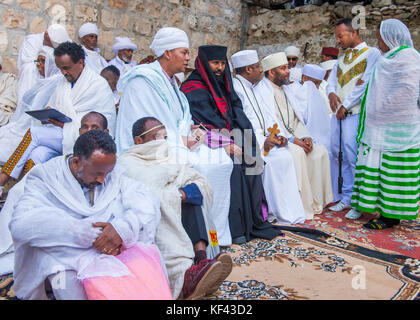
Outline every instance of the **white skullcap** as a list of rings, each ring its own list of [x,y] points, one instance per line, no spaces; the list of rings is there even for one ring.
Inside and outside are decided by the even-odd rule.
[[[53,24],[48,27],[47,32],[54,48],[57,48],[60,44],[68,41],[72,41],[69,36],[64,26],[63,26],[59,24]]]
[[[320,63],[320,67],[327,71],[332,70],[337,61],[338,60],[332,59],[334,60],[328,60]]]
[[[82,38],[87,35],[90,34],[94,34],[98,35],[98,29],[96,25],[96,24],[88,22],[82,25],[79,30],[79,37]]]
[[[284,65],[288,64],[287,58],[284,52],[279,52],[270,55],[261,60],[262,67],[264,72],[273,69],[282,65]]]
[[[118,53],[118,51],[125,49],[130,49],[134,51],[138,50],[137,49],[137,45],[132,42],[128,37],[117,37],[116,36],[114,45],[112,47],[112,51],[116,53]]]
[[[258,54],[256,50],[243,50],[238,52],[231,56],[232,62],[235,69],[251,65],[259,62]]]
[[[166,27],[158,30],[156,34],[150,47],[158,57],[162,56],[165,51],[174,49],[179,48],[189,48],[189,40],[187,35],[184,31],[177,28],[170,27]]]
[[[285,49],[285,53],[287,57],[292,56],[294,56],[299,57],[300,51],[297,47],[293,46],[290,46]]]
[[[178,73],[175,74],[175,75],[181,83],[185,80],[185,74],[182,72]]]
[[[312,78],[319,80],[323,80],[325,76],[326,72],[326,71],[319,66],[314,64],[305,64],[302,71],[302,75],[305,75]]]

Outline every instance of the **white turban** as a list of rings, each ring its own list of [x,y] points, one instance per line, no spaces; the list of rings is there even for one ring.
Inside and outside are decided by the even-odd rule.
[[[232,62],[235,69],[247,66],[258,63],[259,61],[258,54],[256,50],[243,50],[238,52],[231,56]]]
[[[138,50],[137,49],[137,45],[132,42],[128,37],[117,37],[116,36],[114,45],[112,47],[112,51],[116,53],[118,53],[118,51],[125,49],[130,49],[134,51]]]
[[[60,44],[68,41],[72,41],[69,36],[64,26],[63,26],[59,24],[52,24],[52,25],[48,27],[47,32],[54,48],[58,47]]]
[[[290,46],[285,49],[285,53],[287,57],[292,56],[299,57],[300,51],[297,47],[293,46]]]
[[[98,35],[98,30],[97,25],[89,22],[82,25],[79,30],[79,37],[82,38],[87,35],[90,34],[94,34]]]
[[[325,76],[326,72],[326,71],[319,66],[314,64],[307,64],[303,67],[302,74],[312,78],[319,80],[323,80]]]
[[[387,46],[391,49],[405,45],[410,47],[414,47],[411,37],[410,31],[404,23],[397,19],[388,19],[381,22],[380,28],[380,34],[383,40]]]
[[[170,27],[160,28],[156,34],[150,47],[158,57],[162,56],[165,51],[174,49],[179,48],[189,48],[189,40],[187,35],[184,31],[177,28]]]
[[[332,59],[334,60],[328,60],[320,63],[320,67],[327,71],[332,70],[337,61],[338,60]]]
[[[262,67],[264,72],[273,69],[282,65],[284,65],[288,64],[287,58],[285,53],[283,52],[279,52],[270,55],[261,60]]]

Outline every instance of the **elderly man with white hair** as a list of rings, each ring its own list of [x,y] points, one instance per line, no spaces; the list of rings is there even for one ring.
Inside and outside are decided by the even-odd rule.
[[[279,52],[266,57],[261,61],[265,77],[262,83],[265,97],[270,100],[270,104],[279,125],[282,129],[289,141],[289,149],[293,157],[298,179],[298,183],[307,217],[312,218],[314,214],[318,214],[322,212],[323,208],[332,200],[332,193],[329,158],[327,149],[321,144],[314,141],[314,137],[309,131],[305,125],[300,112],[296,112],[301,106],[301,101],[297,99],[293,89],[288,83],[289,77],[288,63],[285,52]]]
[[[290,78],[288,79],[292,82],[297,81],[295,82],[301,81],[302,71],[302,66],[297,62],[299,61],[300,49],[294,46],[288,46],[285,50],[285,55],[286,53],[290,74]]]
[[[219,137],[216,141],[214,150],[206,146],[212,143],[210,132],[203,134],[193,123],[188,102],[184,94],[180,91],[175,79],[175,74],[186,70],[189,59],[189,40],[185,32],[177,28],[167,27],[159,30],[150,46],[158,58],[154,63],[140,65],[130,71],[121,78],[118,85],[119,89],[123,94],[120,104],[116,130],[116,140],[119,154],[123,153],[133,145],[133,139],[131,129],[136,119],[147,117],[153,117],[160,120],[167,130],[167,140],[178,163],[191,163],[195,169],[208,178],[214,193],[213,207],[210,211],[213,221],[215,221],[219,246],[229,246],[232,242],[228,219],[230,196],[230,177],[233,166],[232,161],[223,148],[219,148]],[[225,139],[221,143],[230,143],[230,139]],[[191,137],[194,131],[195,138]]]
[[[98,74],[108,65],[107,61],[100,55],[99,50],[97,46],[98,42],[98,36],[99,32],[96,24],[89,22],[87,22],[80,27],[79,32],[79,37],[81,40],[83,49],[84,49],[86,57],[86,64],[93,70]]]
[[[0,127],[1,127],[7,124],[12,116],[16,108],[17,102],[17,78],[14,74],[8,73],[3,72],[3,62],[0,56]]]
[[[55,65],[53,51],[61,43],[71,40],[64,26],[57,24],[51,24],[45,32],[37,34],[30,34],[25,37],[19,50],[17,65],[18,71],[18,86],[17,90],[18,98],[18,102],[22,99],[24,94],[35,85],[40,78],[40,76],[34,61],[37,60],[38,54],[42,47],[47,53],[45,65],[46,70],[50,70],[50,73],[59,73],[58,69]]]
[[[305,213],[299,192],[293,159],[288,149],[285,134],[281,129],[277,138],[271,138],[269,130],[278,122],[269,103],[270,100],[264,96],[264,92],[259,84],[263,74],[263,71],[256,50],[244,50],[236,53],[231,57],[233,66],[236,72],[236,76],[233,80],[234,88],[242,102],[243,108],[245,113],[252,125],[265,163],[263,175],[263,184],[268,207],[270,222],[273,215],[281,223],[302,223],[305,219]],[[282,138],[284,140],[283,144],[279,143]]]
[[[113,44],[112,49],[117,55],[109,63],[109,65],[113,65],[119,69],[121,77],[135,66],[137,65],[136,61],[132,59],[133,55],[133,52],[137,50],[137,45],[132,42],[128,37],[116,37],[114,45]]]

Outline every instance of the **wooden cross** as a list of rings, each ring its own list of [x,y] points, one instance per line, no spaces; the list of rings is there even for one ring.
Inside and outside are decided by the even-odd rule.
[[[276,140],[277,140],[276,135],[281,132],[280,131],[278,128],[277,122],[276,124],[274,124],[272,128],[268,128],[267,131],[271,133],[270,134],[269,138]],[[269,151],[264,150],[264,156],[267,156],[269,152]]]

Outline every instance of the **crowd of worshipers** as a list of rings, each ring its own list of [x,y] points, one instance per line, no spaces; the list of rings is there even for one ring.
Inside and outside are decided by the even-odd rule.
[[[187,69],[190,58],[189,41],[185,31],[167,26],[157,32],[150,47],[154,53],[138,63],[132,58],[137,46],[127,37],[117,37],[112,48],[116,55],[109,63],[98,53],[98,28],[92,23],[83,24],[79,31],[80,45],[73,43],[62,25],[51,25],[44,33],[27,35],[19,51],[18,77],[1,73],[0,94],[0,190],[5,203],[0,215],[0,274],[13,273],[15,295],[21,299],[47,299],[49,292],[57,299],[198,299],[214,293],[232,271],[232,258],[222,248],[260,238],[270,240],[282,234],[282,225],[300,224],[327,209],[334,212],[347,210],[346,219],[359,219],[363,213],[379,213],[379,217],[368,221],[363,227],[376,230],[391,228],[403,219],[416,219],[419,208],[420,180],[420,55],[414,48],[408,28],[399,20],[387,19],[377,29],[378,49],[366,45],[349,19],[342,19],[334,27],[337,44],[344,54],[340,56],[338,48],[324,47],[318,64],[300,64],[300,49],[293,46],[260,59],[256,50],[243,50],[231,55],[231,70],[226,46],[204,45],[199,47],[193,71],[187,76]],[[42,123],[25,112],[55,108],[71,120],[49,118]],[[5,194],[11,177],[17,183]]]

